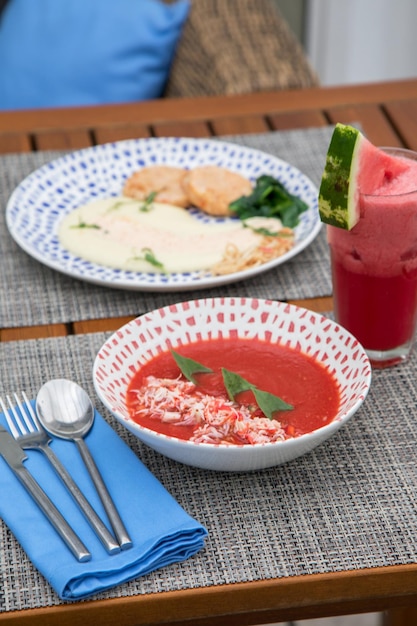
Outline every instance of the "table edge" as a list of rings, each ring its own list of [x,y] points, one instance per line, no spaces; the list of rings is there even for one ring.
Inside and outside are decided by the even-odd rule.
[[[215,624],[219,618],[238,616],[241,621],[244,615],[252,620],[240,623],[267,623],[260,621],[269,618],[283,620],[308,618],[313,616],[385,610],[394,607],[415,603],[417,599],[417,564],[412,563],[407,565],[390,566],[340,572],[287,577],[182,590],[78,602],[25,610],[0,613],[0,622],[2,626],[18,624],[24,626],[68,626],[75,623],[98,623],[102,626],[109,626],[117,622],[121,626],[153,625],[166,623],[179,625],[191,619],[193,624]],[[174,622],[169,616],[175,616]]]
[[[183,121],[226,118],[231,115],[236,116],[237,108],[241,117],[253,114],[259,114],[260,109],[266,114],[299,110],[310,110],[322,107],[332,107],[359,101],[363,104],[377,103],[413,98],[417,98],[417,80],[409,79],[346,85],[313,87],[302,89],[291,89],[279,91],[264,91],[242,94],[232,94],[217,96],[191,97],[150,100],[128,103],[6,111],[0,112],[0,133],[23,132],[32,132],[67,128],[90,128],[92,118],[96,128],[114,124],[115,112],[121,113],[117,118],[123,120],[123,125],[147,123],[151,120],[153,124],[163,123],[169,120]]]

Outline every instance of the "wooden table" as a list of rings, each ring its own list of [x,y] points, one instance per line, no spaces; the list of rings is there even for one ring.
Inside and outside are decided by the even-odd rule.
[[[52,110],[9,112],[0,113],[0,154],[55,149],[74,150],[92,145],[129,138],[176,136],[207,137],[228,134],[241,134],[328,125],[338,122],[359,122],[369,139],[377,145],[403,146],[417,151],[417,79],[387,83],[195,99],[163,100],[134,104]],[[373,611],[386,611],[386,626],[416,623],[417,616],[417,563],[408,565],[298,577],[289,577],[265,581],[98,601],[93,601],[0,615],[1,624],[41,626],[87,624],[130,626],[136,624],[190,624],[194,626],[259,624],[332,615]],[[123,318],[78,321],[68,324],[0,329],[0,341],[47,337],[117,329],[127,319]],[[317,311],[330,310],[332,301],[330,297],[295,302]]]

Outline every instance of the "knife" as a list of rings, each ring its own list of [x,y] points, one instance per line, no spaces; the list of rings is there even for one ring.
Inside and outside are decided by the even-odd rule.
[[[23,464],[28,457],[9,432],[0,426],[0,454],[13,472],[23,485],[79,562],[85,562],[91,559],[91,554],[40,486]]]

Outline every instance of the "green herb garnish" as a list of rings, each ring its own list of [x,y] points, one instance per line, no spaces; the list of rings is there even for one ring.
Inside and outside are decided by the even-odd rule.
[[[299,215],[308,209],[308,205],[298,197],[289,193],[282,183],[273,177],[268,175],[262,175],[257,179],[255,187],[252,193],[247,196],[243,196],[232,202],[229,206],[230,210],[234,213],[242,220],[252,217],[272,217],[280,219],[283,225],[290,228],[294,228],[299,222]]]
[[[243,221],[243,227],[251,229],[254,233],[259,234],[263,236],[270,237],[274,237],[291,238],[294,236],[292,232],[288,232],[276,231],[277,230],[272,231],[264,227],[255,227],[249,224],[245,221]]]
[[[293,409],[293,406],[287,403],[277,396],[268,392],[260,390],[254,385],[239,375],[224,368],[222,369],[223,380],[230,400],[234,400],[239,393],[249,390],[253,392],[257,404],[266,417],[273,420],[273,414],[278,411],[285,411]]]
[[[212,373],[213,370],[203,365],[192,359],[183,356],[173,350],[170,350],[176,362],[182,373],[185,377],[196,385],[198,385],[194,377],[194,374],[199,373]]]
[[[153,252],[150,248],[142,248],[141,252],[143,253],[143,256],[135,256],[131,258],[134,260],[138,260],[145,261],[158,268],[165,272],[164,264],[157,260]]]
[[[102,228],[98,225],[94,223],[88,223],[84,222],[80,217],[79,223],[76,225],[69,226],[71,227],[69,228],[92,229],[100,229]]]
[[[118,200],[111,205],[106,209],[106,213],[108,213],[119,209],[126,204],[138,203],[136,199],[127,198],[123,198],[125,199]]]
[[[156,191],[152,191],[146,197],[141,205],[139,209],[140,211],[145,212],[149,211],[151,208],[151,206],[154,201],[156,197],[158,192]]]
[[[106,213],[114,211],[119,209],[127,204],[133,204],[131,203],[137,204],[138,200],[134,198],[124,198],[119,200],[118,200],[111,205],[107,208]],[[149,211],[154,200],[158,192],[154,191],[150,193],[146,197],[143,202],[141,202],[139,207],[139,211],[145,212]]]
[[[273,414],[278,411],[285,411],[293,409],[293,406],[287,403],[277,396],[268,392],[260,390],[254,385],[239,375],[222,367],[222,372],[223,380],[229,399],[235,401],[236,396],[243,391],[252,391],[258,406],[267,418],[273,419]],[[183,356],[171,349],[173,357],[184,376],[193,383],[197,385],[194,375],[198,373],[213,373],[213,370],[194,360]]]

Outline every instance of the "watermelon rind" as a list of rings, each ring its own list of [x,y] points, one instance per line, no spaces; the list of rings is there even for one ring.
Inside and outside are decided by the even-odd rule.
[[[338,123],[335,127],[328,149],[325,166],[319,191],[319,212],[321,221],[336,227],[351,230],[360,219],[358,181],[360,147],[365,138],[358,129]]]

